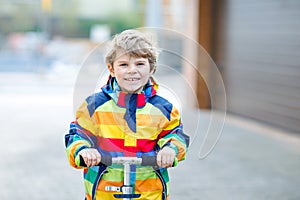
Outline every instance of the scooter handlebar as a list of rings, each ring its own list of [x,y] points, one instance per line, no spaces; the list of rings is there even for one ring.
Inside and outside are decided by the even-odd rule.
[[[113,164],[125,164],[125,163],[138,165],[145,166],[151,166],[157,168],[157,161],[156,156],[150,156],[144,155],[140,158],[136,157],[113,157],[109,155],[104,155],[106,156],[101,156],[101,162],[97,165],[99,166],[102,164],[106,166],[110,166]],[[86,167],[85,161],[84,160],[82,156],[80,156],[80,166],[85,167]]]
[[[143,155],[142,157],[142,161],[141,165],[144,166],[152,166],[156,167],[157,165],[157,157],[155,156],[149,156]]]
[[[112,164],[112,156],[108,155],[104,155],[106,156],[101,156],[101,162],[97,165],[100,166],[102,164],[107,166],[111,166]],[[81,155],[79,156],[80,160],[80,166],[84,167],[88,167],[87,166],[82,156]]]

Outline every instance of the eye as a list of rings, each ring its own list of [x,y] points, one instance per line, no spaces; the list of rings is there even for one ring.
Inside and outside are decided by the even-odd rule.
[[[140,62],[136,64],[139,66],[144,66],[145,65],[144,62]]]
[[[119,65],[119,66],[124,67],[128,66],[127,65],[126,63],[122,63],[120,64]]]

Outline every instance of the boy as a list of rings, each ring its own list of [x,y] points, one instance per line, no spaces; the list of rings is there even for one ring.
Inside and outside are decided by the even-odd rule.
[[[100,164],[102,156],[107,155],[114,157],[121,156],[140,157],[144,155],[157,155],[158,170],[145,166],[132,166],[130,170],[133,175],[130,180],[135,193],[141,194],[140,199],[147,199],[151,200],[168,199],[169,193],[169,181],[167,168],[177,165],[177,162],[185,159],[187,148],[189,144],[189,137],[183,133],[179,112],[170,102],[156,94],[158,86],[152,77],[156,69],[157,52],[148,38],[140,32],[135,30],[127,30],[114,37],[105,59],[110,75],[108,82],[102,89],[102,91],[91,96],[81,105],[76,114],[76,121],[72,122],[69,133],[65,136],[66,149],[68,158],[71,165],[76,168],[83,168],[80,164],[80,155],[83,159],[86,166],[84,172],[86,199],[107,200],[113,199],[116,192],[106,191],[104,186],[114,186],[121,187],[123,183],[123,169],[118,165],[107,166]]]

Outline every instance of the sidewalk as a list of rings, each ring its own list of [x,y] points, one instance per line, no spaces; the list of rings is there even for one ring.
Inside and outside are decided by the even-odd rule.
[[[198,155],[200,146],[203,141],[203,135],[198,135],[197,126],[204,127],[209,123],[209,112],[185,110],[183,114],[183,120],[187,133],[191,133],[192,141],[187,160],[171,170],[171,200],[199,200],[203,199],[220,200],[247,200],[284,199],[293,200],[300,199],[300,134],[293,135],[234,116],[228,115],[220,138],[214,149],[205,159],[199,160]],[[69,200],[83,199],[82,177],[81,172],[70,167],[67,162],[64,147],[64,135],[68,129],[69,122],[73,120],[72,101],[73,88],[68,86],[60,88],[59,83],[38,80],[36,76],[20,75],[15,81],[10,77],[0,77],[0,90],[1,130],[0,151],[2,158],[0,169],[0,199],[7,200],[23,199],[40,200],[51,200],[56,199]],[[195,116],[200,116],[200,124],[195,124]],[[218,123],[222,123],[222,119],[216,119]],[[26,82],[22,81],[21,76]]]
[[[208,199],[217,200],[221,199],[236,200],[264,200],[268,199],[273,200],[284,200],[300,199],[300,193],[299,189],[300,181],[300,139],[299,135],[293,135],[272,128],[239,118],[232,116],[227,116],[226,121],[221,138],[209,156],[202,160],[198,159],[199,155],[199,151],[200,141],[195,141],[190,148],[189,155],[185,163],[180,164],[178,168],[174,170],[172,175],[173,199],[184,199],[195,200]],[[184,183],[179,185],[177,183]]]

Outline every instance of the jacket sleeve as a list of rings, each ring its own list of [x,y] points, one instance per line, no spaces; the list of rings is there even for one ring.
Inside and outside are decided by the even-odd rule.
[[[186,157],[187,149],[189,145],[189,136],[184,133],[183,130],[183,126],[181,123],[180,114],[178,110],[178,109],[173,106],[171,111],[170,112],[170,116],[165,125],[163,130],[160,135],[157,143],[160,148],[167,146],[175,150],[176,154],[176,158],[174,164],[174,166],[176,166],[178,162],[184,160]]]
[[[70,165],[76,168],[83,168],[81,167],[80,166],[80,160],[78,155],[79,151],[86,148],[95,147],[97,142],[97,141],[95,133],[96,133],[95,125],[89,111],[87,102],[84,102],[77,111],[76,114],[76,121],[71,122],[70,126],[69,133],[65,135],[65,142],[67,157],[69,161]]]

